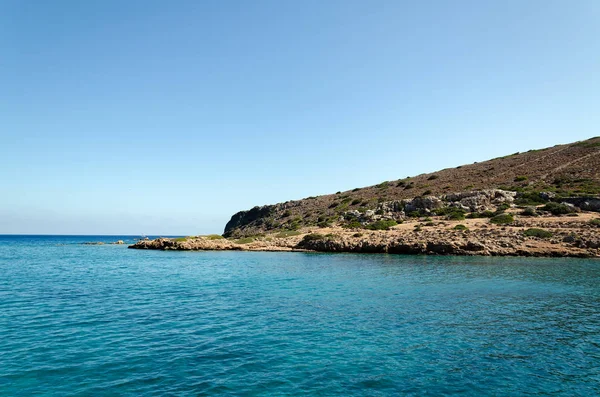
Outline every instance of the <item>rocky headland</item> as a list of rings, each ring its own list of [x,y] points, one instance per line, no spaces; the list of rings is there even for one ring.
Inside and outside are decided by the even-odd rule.
[[[258,207],[236,213],[227,224],[223,235],[198,236],[140,241],[129,247],[134,249],[189,250],[307,251],[407,254],[574,257],[600,257],[600,137],[584,141],[523,153],[394,181],[386,181],[374,186],[305,199]]]

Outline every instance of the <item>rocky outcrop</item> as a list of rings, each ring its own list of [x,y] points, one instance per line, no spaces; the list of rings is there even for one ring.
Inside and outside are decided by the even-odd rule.
[[[266,206],[256,206],[249,210],[245,211],[241,211],[233,215],[229,222],[225,226],[224,234],[223,235],[227,237],[235,235],[234,231],[252,223],[258,221],[265,219],[270,215],[276,210],[276,205],[268,205]],[[260,223],[256,226],[260,226]]]
[[[242,250],[237,244],[225,239],[215,240],[211,240],[203,238],[193,238],[178,240],[179,239],[161,238],[153,240],[142,240],[128,247],[130,248],[137,249],[164,250]]]
[[[559,201],[575,206],[581,210],[587,211],[600,212],[600,199],[592,197],[576,197],[572,198],[564,198]]]

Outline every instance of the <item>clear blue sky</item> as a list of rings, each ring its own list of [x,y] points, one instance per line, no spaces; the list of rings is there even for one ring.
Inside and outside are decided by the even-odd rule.
[[[420,1],[229,1],[41,1],[3,0],[0,9],[0,233],[113,234],[191,234],[219,232],[233,213],[253,206],[335,192],[522,151],[600,136],[600,0]]]

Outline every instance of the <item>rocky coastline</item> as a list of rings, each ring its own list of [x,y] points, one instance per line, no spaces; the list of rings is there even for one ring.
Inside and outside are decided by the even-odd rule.
[[[141,241],[129,247],[136,249],[179,250],[303,251],[441,255],[530,256],[600,258],[600,136],[588,140],[520,153],[392,181],[384,181],[376,185],[253,208],[235,213],[226,225],[222,236],[199,236]]]
[[[322,228],[308,227],[295,231],[267,233],[250,238],[230,239],[220,237],[194,236],[176,239],[166,238],[139,241],[128,248],[137,249],[168,250],[224,250],[247,251],[296,251],[441,255],[519,256],[600,258],[600,240],[599,213],[584,211],[563,215],[543,214],[535,216],[522,216],[522,209],[512,208],[502,212],[513,220],[503,224],[492,223],[490,218],[473,218],[452,220],[445,216],[410,217],[386,230],[374,230],[344,227],[340,225]]]

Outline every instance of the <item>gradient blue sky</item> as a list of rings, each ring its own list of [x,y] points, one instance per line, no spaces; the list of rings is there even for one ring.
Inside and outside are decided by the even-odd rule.
[[[2,0],[0,8],[0,233],[111,234],[192,234],[220,232],[232,213],[254,206],[335,192],[531,149],[600,136],[600,1],[511,0],[507,1],[115,1],[39,1]]]

